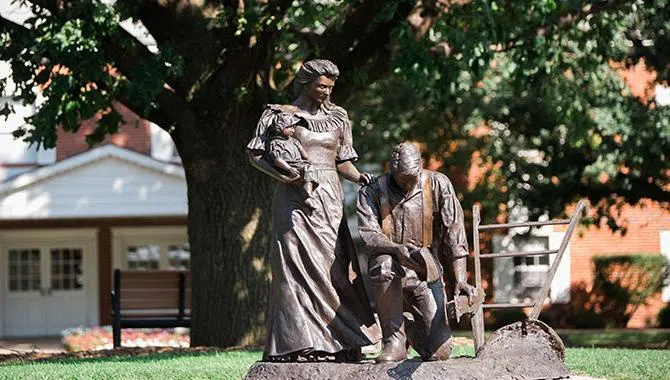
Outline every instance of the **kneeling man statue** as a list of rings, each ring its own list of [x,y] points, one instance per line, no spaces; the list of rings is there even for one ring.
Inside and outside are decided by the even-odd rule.
[[[449,179],[441,173],[424,170],[420,152],[412,143],[403,143],[395,147],[390,160],[390,172],[360,190],[357,207],[360,234],[368,249],[369,259],[368,264],[376,307],[383,334],[383,350],[376,362],[400,361],[407,358],[407,348],[410,344],[419,354],[423,360],[443,360],[449,358],[452,342],[446,312],[446,301],[441,263],[452,265],[456,280],[455,295],[465,293],[472,304],[475,294],[475,288],[466,282],[466,260],[468,253],[462,209]],[[414,319],[412,326],[405,326],[404,310],[410,312]]]

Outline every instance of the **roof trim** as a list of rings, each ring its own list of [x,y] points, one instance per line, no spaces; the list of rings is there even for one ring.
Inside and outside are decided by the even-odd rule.
[[[109,144],[85,152],[47,166],[42,167],[13,177],[4,182],[0,183],[0,196],[32,185],[36,183],[69,171],[82,167],[107,158],[116,158],[122,161],[139,166],[146,169],[158,172],[162,174],[185,180],[185,173],[183,167],[176,165],[159,161],[145,155]]]

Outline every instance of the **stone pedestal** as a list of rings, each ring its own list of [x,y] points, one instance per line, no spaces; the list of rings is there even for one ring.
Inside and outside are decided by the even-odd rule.
[[[418,360],[408,360],[396,363],[375,364],[371,361],[353,364],[349,363],[316,362],[304,363],[281,363],[259,362],[253,365],[245,378],[250,380],[299,379],[349,379],[353,380],[402,379],[439,379],[443,380],[506,379],[552,379],[565,378],[569,376],[569,372],[562,362],[546,363],[521,363],[513,359],[502,361],[487,361],[471,358],[456,358],[445,361],[435,362],[422,362]]]
[[[564,364],[564,344],[554,331],[541,321],[527,320],[506,326],[496,331],[480,349],[477,354],[477,358],[463,357],[434,362],[423,362],[417,359],[393,363],[375,364],[372,360],[359,363],[309,362],[285,363],[257,362],[248,372],[246,378],[250,380],[299,379],[371,379],[442,379],[446,380],[533,379],[557,379],[569,377],[569,373]]]

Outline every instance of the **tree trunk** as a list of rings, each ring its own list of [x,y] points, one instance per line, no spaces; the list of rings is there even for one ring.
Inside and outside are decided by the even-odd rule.
[[[211,126],[199,126],[198,130],[209,130],[208,135],[197,137],[196,149],[182,155],[187,179],[189,211],[188,221],[189,239],[192,255],[192,272],[193,276],[192,303],[191,345],[227,347],[262,343],[264,337],[270,274],[268,255],[271,244],[271,228],[270,211],[273,183],[249,165],[245,147],[253,132],[261,110],[260,105],[248,106],[221,121],[213,122]]]

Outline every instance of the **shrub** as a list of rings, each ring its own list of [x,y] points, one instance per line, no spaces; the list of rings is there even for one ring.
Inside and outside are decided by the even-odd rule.
[[[490,328],[493,329],[497,329],[509,324],[511,324],[526,319],[527,317],[526,313],[519,309],[501,309],[493,312],[492,314],[493,318],[493,322]]]
[[[668,304],[663,308],[661,309],[658,315],[658,321],[659,327],[664,328],[670,328],[670,304]]]
[[[578,309],[566,316],[565,321],[568,325],[574,328],[581,329],[601,329],[606,327],[606,321],[599,315],[595,311],[587,309],[581,308],[583,309]]]
[[[633,314],[641,305],[645,305],[649,297],[661,291],[668,274],[668,266],[664,256],[657,254],[634,254],[636,255],[597,256],[593,259],[595,266],[593,292],[596,303],[594,311],[598,313],[605,321],[608,327],[615,327],[624,328]]]

